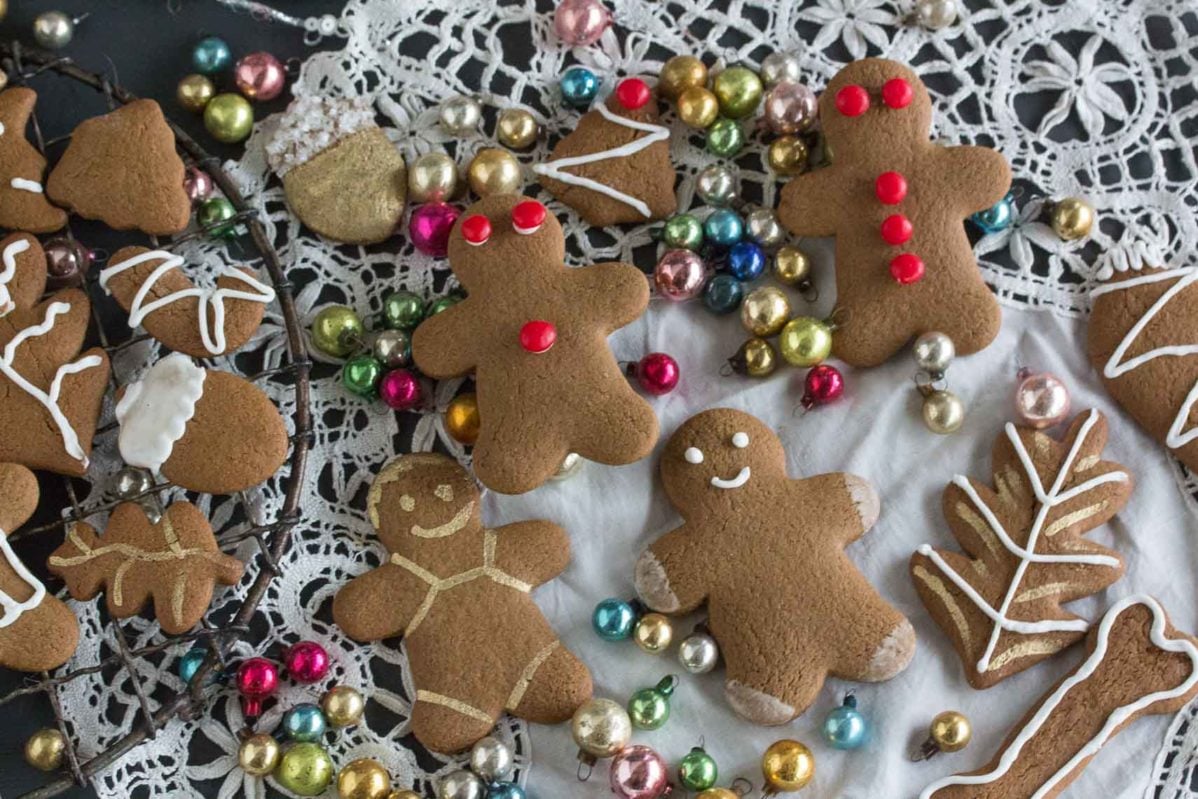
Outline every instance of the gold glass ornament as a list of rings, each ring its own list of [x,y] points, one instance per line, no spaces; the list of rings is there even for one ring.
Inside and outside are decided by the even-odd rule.
[[[964,749],[970,741],[972,736],[972,730],[971,723],[965,715],[957,711],[946,711],[936,716],[930,726],[928,735],[940,751],[952,753]]]
[[[718,117],[719,111],[718,101],[714,93],[702,86],[694,86],[684,90],[677,100],[677,109],[678,117],[688,126],[698,129],[705,129],[712,125]]]
[[[391,776],[383,766],[373,759],[363,758],[351,762],[340,770],[337,780],[337,788],[340,799],[387,799],[391,791]]]
[[[714,787],[706,790],[697,795],[697,799],[741,799],[741,796],[732,790],[718,787]]]
[[[803,171],[807,166],[809,155],[807,146],[802,139],[795,136],[786,135],[775,139],[769,146],[767,153],[767,158],[770,169],[778,175],[787,176],[795,175]]]
[[[922,416],[925,424],[930,431],[937,434],[946,434],[953,433],[961,427],[965,418],[965,408],[963,402],[952,392],[945,390],[932,390],[925,396],[922,407]]]
[[[763,378],[773,373],[777,366],[777,355],[773,345],[763,339],[753,338],[746,341],[731,360],[733,370],[744,375],[755,378]]]
[[[667,100],[675,101],[687,90],[696,87],[706,87],[708,72],[706,67],[699,58],[689,55],[677,55],[666,61],[659,74],[657,89],[658,93]]]
[[[200,113],[216,94],[215,85],[207,76],[197,73],[187,75],[178,82],[176,92],[176,98],[179,104],[186,110],[193,113]]]
[[[349,686],[336,686],[325,693],[321,700],[321,708],[329,725],[335,728],[344,728],[358,724],[363,716],[365,707],[365,699],[361,692]]]
[[[286,789],[300,796],[317,796],[324,792],[332,781],[335,771],[331,758],[319,744],[306,742],[293,744],[285,750],[273,777]]]
[[[786,739],[775,742],[768,748],[762,759],[762,771],[766,781],[765,793],[769,795],[781,792],[797,791],[805,786],[812,780],[815,770],[814,756],[809,748],[800,742]]]
[[[510,152],[497,148],[484,148],[477,153],[468,166],[467,175],[470,187],[474,193],[481,198],[493,195],[519,193],[523,184],[523,177],[520,164]]]
[[[252,131],[254,120],[254,113],[250,102],[239,93],[224,93],[214,96],[204,107],[204,126],[214,138],[223,143],[237,143],[248,137]]]
[[[8,0],[0,0],[0,22],[4,19],[7,13],[8,9]]]
[[[411,202],[420,203],[444,201],[453,196],[457,191],[459,178],[457,165],[446,153],[434,151],[420,156],[411,165],[408,171],[408,197]]]
[[[781,289],[773,286],[763,286],[753,290],[744,298],[741,308],[741,321],[747,332],[758,337],[769,337],[778,334],[786,324],[790,316],[791,310],[789,299]]]
[[[424,799],[414,791],[408,790],[396,790],[389,793],[386,799]]]
[[[783,327],[779,340],[779,349],[784,359],[793,366],[806,367],[818,365],[830,355],[832,347],[832,331],[828,324],[816,318],[803,316],[791,320]]]
[[[639,621],[634,631],[634,639],[639,647],[644,651],[651,654],[658,654],[668,649],[672,640],[673,632],[672,624],[668,618],[658,613],[648,613]]]
[[[581,750],[580,759],[591,763],[597,758],[611,757],[628,745],[632,735],[631,719],[623,706],[609,699],[597,698],[584,703],[575,713],[572,720],[572,737]]]
[[[27,741],[24,748],[24,758],[29,765],[43,772],[52,772],[58,770],[61,766],[65,757],[66,747],[66,739],[58,729],[52,728],[45,728],[34,733]]]
[[[728,67],[715,76],[713,80],[713,90],[718,100],[720,112],[725,116],[732,119],[742,119],[754,113],[760,103],[764,89],[763,84],[759,76],[747,67],[737,65]]]
[[[277,766],[280,758],[281,746],[271,734],[259,733],[246,738],[239,747],[238,758],[239,765],[244,772],[252,776],[265,776],[271,774]]]
[[[468,446],[472,446],[478,438],[481,421],[478,408],[477,395],[471,392],[458,395],[451,400],[444,413],[444,422],[447,432],[457,441]]]
[[[810,280],[811,264],[809,257],[797,247],[785,246],[778,250],[774,257],[773,270],[774,276],[781,282],[787,285],[797,286]]]
[[[499,141],[506,146],[515,149],[526,149],[534,144],[540,132],[539,126],[532,114],[528,110],[517,108],[508,108],[500,112],[497,121],[496,134]]]
[[[1093,207],[1083,199],[1075,197],[1070,197],[1057,202],[1051,209],[1051,225],[1053,229],[1062,240],[1070,241],[1080,239],[1089,235],[1093,226],[1095,215]]]

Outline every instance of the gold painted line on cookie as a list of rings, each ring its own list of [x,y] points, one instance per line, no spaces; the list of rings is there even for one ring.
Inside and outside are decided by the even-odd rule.
[[[489,725],[494,724],[494,719],[482,711],[462,701],[440,694],[422,689],[419,689],[416,696],[417,701],[442,706],[468,717],[476,719]]]

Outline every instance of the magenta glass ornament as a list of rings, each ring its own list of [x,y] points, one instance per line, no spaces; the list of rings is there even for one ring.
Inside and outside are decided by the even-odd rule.
[[[456,206],[438,202],[431,202],[419,206],[413,210],[409,224],[409,236],[416,249],[425,254],[436,257],[444,257],[447,252],[449,235],[461,212]]]
[[[273,662],[256,656],[245,661],[239,667],[236,678],[237,690],[241,696],[244,715],[252,719],[262,714],[263,703],[275,693],[278,687],[278,670]]]
[[[320,681],[329,673],[330,659],[326,649],[318,643],[310,641],[302,641],[288,648],[284,658],[284,665],[289,676],[297,682],[304,684],[312,684]]]
[[[215,188],[213,178],[206,172],[193,166],[186,169],[184,180],[184,190],[193,204],[209,199],[213,193]]]
[[[405,369],[396,369],[384,374],[379,383],[378,390],[379,396],[390,408],[401,411],[411,410],[421,404],[423,394],[421,384],[413,373]]]
[[[47,282],[50,288],[54,289],[81,284],[93,260],[90,251],[78,241],[64,237],[55,237],[45,242],[43,248],[47,265]]]
[[[654,270],[654,283],[659,294],[672,301],[682,301],[697,297],[702,291],[709,276],[708,268],[699,255],[685,248],[665,251]]]
[[[286,69],[278,58],[267,52],[253,52],[239,59],[234,70],[234,82],[241,93],[249,99],[264,101],[273,99],[283,92],[286,81]]]
[[[613,793],[622,799],[657,799],[669,794],[669,769],[659,754],[649,747],[641,745],[634,745],[625,748],[613,758],[610,769],[610,786]]]
[[[804,393],[800,403],[807,409],[834,401],[843,395],[844,389],[844,378],[840,371],[833,366],[826,364],[820,364],[811,369],[806,375],[804,383]]]
[[[1044,429],[1060,423],[1069,415],[1071,400],[1068,388],[1059,378],[1049,372],[1037,372],[1024,368],[1019,371],[1017,384],[1014,397],[1017,418],[1020,423],[1036,429]]]
[[[676,360],[666,353],[656,352],[644,356],[635,367],[634,374],[641,388],[648,393],[657,396],[667,394],[677,386],[681,374]]]
[[[806,130],[814,123],[817,113],[817,100],[815,94],[805,85],[790,81],[784,81],[775,85],[767,94],[764,105],[765,121],[770,130],[779,134],[795,134]]]
[[[562,0],[554,12],[554,28],[559,38],[571,46],[589,46],[597,42],[607,28],[611,25],[612,19],[610,11],[598,0]]]

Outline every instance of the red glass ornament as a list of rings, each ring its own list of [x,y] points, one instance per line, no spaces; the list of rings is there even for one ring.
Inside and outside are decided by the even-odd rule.
[[[384,374],[379,383],[378,392],[380,399],[392,409],[400,411],[409,411],[420,405],[423,399],[423,389],[419,380],[410,370],[399,368]]]
[[[821,364],[812,368],[805,377],[804,392],[801,401],[802,406],[807,409],[830,402],[842,396],[844,391],[844,377],[838,369],[828,364]]]
[[[677,386],[680,376],[680,370],[677,362],[670,354],[655,352],[646,355],[635,365],[632,371],[642,389],[651,395],[660,396],[669,393]]]
[[[836,94],[835,102],[837,110],[842,114],[849,117],[856,117],[865,113],[870,108],[870,100],[868,92],[861,86],[853,84],[842,88]]]
[[[256,656],[245,661],[239,667],[236,678],[236,686],[242,700],[243,713],[246,717],[253,718],[261,715],[264,702],[276,692],[278,685],[278,670],[273,662]]]
[[[528,235],[536,232],[543,224],[547,215],[547,211],[544,205],[534,200],[523,200],[513,208],[511,213],[513,226],[517,233]]]
[[[486,243],[491,236],[492,228],[489,218],[481,214],[474,214],[463,220],[461,229],[464,238],[471,245],[478,246]]]
[[[310,684],[318,682],[328,674],[330,663],[330,659],[326,650],[319,643],[311,641],[302,641],[291,646],[287,651],[284,658],[284,665],[289,676],[297,682],[304,684]]]
[[[907,195],[907,180],[901,172],[883,172],[874,183],[874,191],[885,205],[899,205]]]
[[[521,347],[528,352],[538,354],[548,351],[555,343],[557,336],[556,328],[552,323],[542,320],[535,320],[525,323],[521,328],[519,337]]]
[[[900,285],[907,285],[917,282],[923,278],[925,271],[925,265],[920,257],[911,253],[902,253],[890,261],[890,274]]]
[[[893,214],[885,219],[881,226],[881,235],[885,242],[891,245],[902,245],[912,238],[913,231],[912,222],[903,214]]]
[[[619,83],[616,89],[617,99],[624,108],[635,110],[644,106],[651,100],[651,91],[646,83],[638,78],[626,78]]]
[[[883,85],[882,98],[885,104],[892,109],[903,109],[912,102],[914,93],[910,83],[902,78],[894,78],[889,80]]]

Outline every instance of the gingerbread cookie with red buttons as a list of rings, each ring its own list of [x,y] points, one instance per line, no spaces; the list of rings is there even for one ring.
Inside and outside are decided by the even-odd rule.
[[[794,178],[782,191],[778,217],[794,235],[836,237],[837,304],[844,318],[833,345],[836,356],[855,366],[880,365],[914,337],[931,330],[950,335],[960,355],[980,351],[996,337],[1002,319],[998,303],[983,280],[963,223],[971,214],[989,208],[1005,196],[1012,180],[1009,165],[1001,154],[989,148],[972,146],[944,147],[928,139],[933,105],[925,86],[910,68],[886,59],[866,59],[849,64],[836,75],[820,98],[820,119],[826,141],[834,156],[833,164]]]
[[[423,322],[413,334],[413,356],[418,367],[432,379],[448,379],[474,373],[481,423],[473,454],[474,473],[485,486],[505,494],[531,491],[554,475],[569,452],[606,464],[626,464],[647,456],[657,439],[658,425],[652,409],[632,388],[606,343],[608,335],[639,318],[648,305],[649,290],[646,276],[634,266],[614,262],[570,269],[564,265],[565,243],[561,224],[537,201],[512,195],[488,197],[467,209],[451,233],[448,248],[450,267],[469,295],[463,301]]]
[[[652,90],[640,78],[628,78],[620,82],[611,96],[582,116],[576,129],[558,143],[548,161],[533,167],[547,191],[574,210],[591,226],[606,226],[663,219],[677,210],[674,188],[676,174],[669,155],[670,130],[658,123],[658,112]]]
[[[25,131],[33,112],[37,96],[33,90],[21,86],[0,92],[0,228],[20,230],[36,233],[48,233],[61,229],[67,222],[67,213],[46,200],[43,185],[46,159],[25,137]]]

